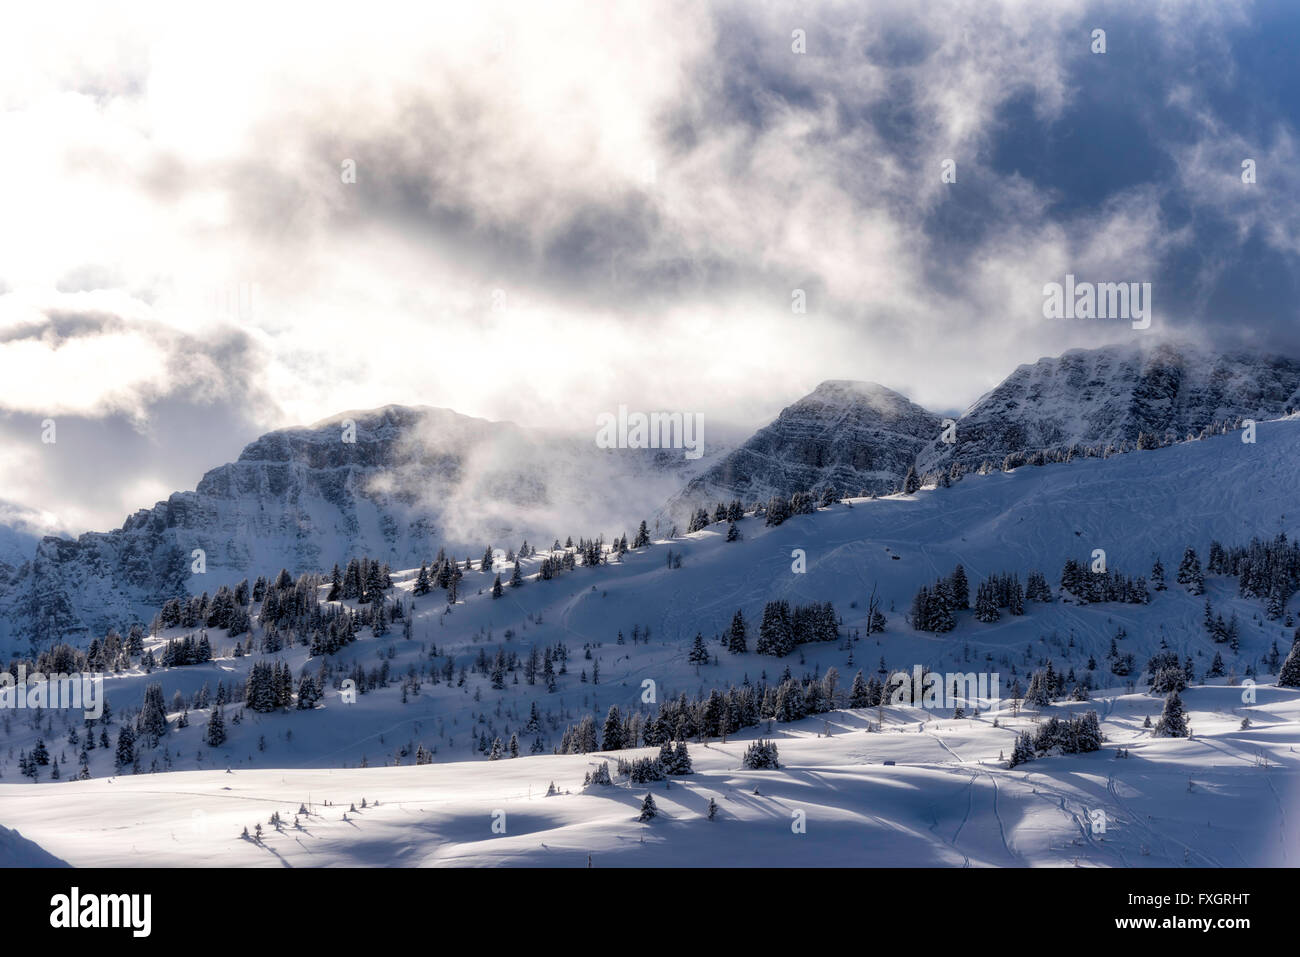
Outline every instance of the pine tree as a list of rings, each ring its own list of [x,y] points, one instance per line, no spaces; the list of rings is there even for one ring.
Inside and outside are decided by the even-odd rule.
[[[849,707],[853,709],[871,707],[871,702],[867,686],[863,678],[863,674],[860,669],[854,677],[849,694]]]
[[[1028,732],[1022,732],[1017,738],[1009,764],[1010,768],[1035,759],[1035,754],[1031,738]]]
[[[750,770],[771,769],[779,769],[778,752],[776,743],[761,739],[749,745],[744,754],[742,760],[743,767]]]
[[[115,757],[115,761],[119,770],[135,762],[135,736],[130,726],[124,724],[119,734]]]
[[[156,746],[160,738],[166,733],[167,727],[166,711],[164,707],[161,684],[151,683],[146,687],[141,711],[137,720],[137,728],[148,740],[151,747]]]
[[[738,609],[734,615],[728,632],[727,645],[728,652],[734,654],[743,654],[747,652],[747,628],[742,612]]]
[[[1277,674],[1278,674],[1277,685],[1283,687],[1300,688],[1300,630],[1297,630],[1291,649]]]
[[[647,822],[653,819],[657,815],[658,811],[657,807],[654,801],[652,793],[648,792],[641,806],[638,820],[642,822]]]
[[[413,594],[418,595],[423,595],[428,594],[431,590],[431,585],[428,566],[427,562],[422,562],[417,577],[413,590]]]
[[[790,505],[788,500],[778,495],[770,498],[766,510],[765,524],[769,526],[780,526],[790,515]]]
[[[619,750],[626,747],[622,719],[617,705],[610,705],[602,732],[601,750]]]
[[[777,600],[766,603],[764,610],[756,650],[760,654],[767,654],[782,657],[794,649],[795,643],[789,605],[785,600]]]
[[[226,738],[223,715],[221,707],[215,705],[212,709],[205,736],[205,742],[209,747],[218,748],[225,744]]]
[[[708,664],[710,657],[707,649],[705,646],[702,633],[697,632],[690,653],[689,651],[688,660],[691,664],[697,665]]]
[[[949,593],[954,609],[961,610],[966,610],[970,608],[969,589],[969,583],[963,565],[958,563],[949,579]]]
[[[674,751],[674,758],[673,773],[681,775],[693,773],[693,767],[687,746],[684,740],[679,740]]]
[[[503,593],[503,589],[500,576],[501,575],[497,574],[491,590],[491,595],[493,599],[497,599],[501,597]]]
[[[1181,698],[1177,691],[1172,691],[1166,696],[1162,714],[1154,726],[1153,735],[1160,737],[1186,737],[1188,733],[1186,714]]]
[[[975,604],[975,616],[978,621],[988,623],[999,620],[1000,616],[993,590],[988,581],[981,583],[977,588],[977,592]]]
[[[1199,559],[1194,549],[1189,546],[1186,550],[1178,570],[1177,577],[1177,582],[1188,586],[1188,591],[1194,595],[1201,595],[1204,591],[1203,575]]]

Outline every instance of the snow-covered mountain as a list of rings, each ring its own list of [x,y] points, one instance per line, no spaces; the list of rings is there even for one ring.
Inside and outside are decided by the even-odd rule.
[[[1092,350],[1070,350],[1061,356],[1023,365],[970,407],[958,420],[954,445],[933,438],[917,461],[918,472],[930,472],[955,460],[970,469],[988,461],[998,467],[1007,454],[1080,444],[1089,446],[1134,443],[1144,433],[1159,439],[1181,439],[1214,425],[1249,417],[1261,420],[1282,416],[1300,407],[1300,361],[1245,351],[1221,355],[1186,346],[1161,343],[1150,346],[1113,346]]]
[[[939,431],[941,419],[892,390],[873,383],[834,380],[821,383],[814,391],[783,410],[776,420],[690,482],[667,508],[670,513],[680,512],[682,504],[710,503],[737,498],[747,503],[831,484],[843,494],[891,492],[925,446]]]
[[[1300,360],[1250,353],[1214,354],[1187,345],[1138,343],[1076,350],[1021,366],[957,419],[951,442],[944,442],[943,417],[923,409],[897,393],[873,383],[832,380],[782,411],[776,420],[690,482],[665,508],[678,520],[696,506],[739,498],[743,503],[831,486],[840,494],[885,493],[898,488],[910,467],[925,476],[958,462],[969,470],[988,462],[999,468],[1008,454],[1079,446],[1133,445],[1144,433],[1160,441],[1198,434],[1204,429],[1246,417],[1260,420],[1280,417],[1300,407]]]
[[[517,548],[525,539],[545,546],[554,535],[631,532],[625,523],[648,515],[691,476],[725,451],[714,441],[702,459],[687,459],[680,450],[600,449],[593,440],[469,417],[441,408],[389,406],[377,410],[344,413],[310,426],[269,432],[246,447],[236,460],[208,471],[193,491],[182,491],[129,517],[121,528],[105,533],[86,533],[75,539],[45,537],[29,562],[0,571],[0,635],[22,645],[88,629],[92,634],[150,612],[167,597],[286,568],[295,573],[322,570],[362,553],[401,568],[432,557],[439,547],[478,557],[486,546]],[[194,550],[203,550],[204,573],[194,574]]]
[[[556,536],[629,533],[644,516],[663,516],[665,532],[694,506],[736,499],[748,503],[832,485],[840,494],[889,493],[912,467],[923,474],[947,468],[954,459],[970,469],[987,461],[999,466],[1008,454],[1063,446],[1132,443],[1142,434],[1177,438],[1244,417],[1275,419],[1300,405],[1300,361],[1255,354],[1212,355],[1192,348],[1162,344],[1075,350],[1019,368],[957,420],[954,445],[942,442],[943,419],[879,384],[825,381],[734,450],[712,440],[704,457],[693,461],[677,450],[599,449],[593,440],[463,416],[449,410],[394,406],[336,416],[309,427],[271,432],[249,445],[236,461],[211,470],[198,484],[130,517],[121,529],[69,539],[45,538],[31,560],[17,566],[0,556],[0,640],[19,645],[148,617],[161,599],[287,568],[293,573],[321,570],[363,552],[399,568],[417,564],[443,546],[460,556],[481,555],[485,545],[516,548],[525,539],[545,546]],[[207,574],[192,574],[194,550],[203,550]],[[348,424],[355,423],[355,442],[344,441]]]

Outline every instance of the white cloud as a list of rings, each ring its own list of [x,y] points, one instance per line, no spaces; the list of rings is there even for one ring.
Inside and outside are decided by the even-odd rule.
[[[12,10],[0,41],[0,142],[8,143],[0,189],[0,372],[7,384],[0,406],[18,414],[129,415],[143,432],[165,403],[239,404],[261,429],[314,420],[344,409],[419,403],[528,424],[588,425],[596,411],[617,406],[682,407],[754,425],[826,377],[877,379],[937,409],[965,405],[1019,362],[1086,342],[1097,333],[1040,322],[1041,284],[1071,270],[1151,269],[1170,240],[1153,192],[1136,191],[1064,226],[1045,214],[1053,199],[1017,176],[995,177],[986,167],[1000,107],[1028,92],[1040,117],[1053,118],[1070,102],[1069,63],[1086,51],[1087,29],[1068,5],[957,0],[920,9],[899,2],[872,8],[726,4],[227,4],[209,11],[173,4]],[[1000,225],[963,262],[945,265],[928,222],[960,189],[981,189]],[[59,309],[120,318],[99,333],[66,340],[2,337]],[[158,470],[122,477],[122,489],[156,488],[175,475]],[[808,29],[809,55],[790,53],[790,29]],[[958,160],[958,186],[939,182],[939,161]],[[811,312],[791,314],[790,290],[806,288]],[[356,160],[357,183],[340,182],[343,160]],[[493,290],[505,292],[506,309],[493,310]]]

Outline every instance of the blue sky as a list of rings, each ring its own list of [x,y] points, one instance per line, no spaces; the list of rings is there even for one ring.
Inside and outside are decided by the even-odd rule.
[[[1072,348],[1177,337],[1207,347],[1298,353],[1300,4],[1196,2],[1147,5],[940,0],[930,3],[830,4],[689,3],[402,5],[233,5],[208,13],[149,3],[73,5],[17,12],[0,39],[0,134],[7,175],[0,177],[0,522],[68,531],[108,527],[229,459],[262,431],[392,402],[441,406],[489,418],[583,430],[617,405],[702,412],[714,423],[754,428],[825,379],[877,380],[938,411],[961,410],[1020,364]],[[1070,274],[1093,281],[1152,282],[1156,321],[1140,333],[1124,322],[1044,320],[1041,288]],[[57,450],[37,441],[47,417],[61,423]],[[1256,160],[1258,182],[1241,183],[1244,158]],[[956,183],[940,181],[944,160],[955,162]],[[1089,49],[1100,27],[1107,52]],[[808,311],[790,310],[799,289]]]

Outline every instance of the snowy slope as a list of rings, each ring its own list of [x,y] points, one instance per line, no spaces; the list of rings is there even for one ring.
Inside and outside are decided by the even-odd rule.
[[[487,541],[517,547],[523,539],[536,541],[581,514],[601,523],[634,511],[646,514],[726,448],[712,441],[704,459],[686,459],[680,450],[599,449],[593,440],[564,436],[464,416],[442,409],[390,406],[374,411],[344,413],[306,428],[274,431],[249,444],[236,461],[208,471],[193,492],[181,492],[128,518],[121,529],[69,539],[45,538],[32,560],[6,576],[0,565],[0,643],[25,651],[32,637],[42,646],[62,636],[76,640],[149,616],[146,609],[187,590],[203,591],[207,581],[191,573],[193,550],[204,550],[208,575],[235,580],[288,568],[293,572],[325,570],[361,552],[400,567],[428,557],[441,545],[479,554]],[[345,423],[355,422],[355,442],[343,441]]]
[[[1294,749],[1300,729],[1300,693],[1260,687],[1254,729],[1239,731],[1240,689],[1208,686],[1186,693],[1195,735],[1191,740],[1151,739],[1140,717],[1158,712],[1159,703],[1144,695],[1094,702],[1108,713],[1102,727],[1111,742],[1095,754],[1041,759],[1008,771],[997,762],[1020,729],[1033,727],[1033,716],[950,720],[903,708],[886,710],[885,731],[867,731],[876,713],[842,712],[776,729],[782,769],[746,772],[739,765],[747,736],[691,746],[695,774],[648,785],[581,786],[584,774],[612,754],[525,757],[501,761],[349,770],[192,772],[25,786],[0,783],[5,818],[75,866],[414,866],[469,865],[614,866],[1295,866],[1300,858],[1295,812],[1300,806],[1300,763]],[[642,799],[653,792],[660,815],[646,824],[637,820]],[[714,821],[704,815],[710,797],[720,806]],[[281,831],[267,823],[277,811],[286,823]],[[262,824],[262,841],[240,837]],[[305,804],[310,812],[294,827],[295,813]],[[1129,749],[1129,759],[1115,758],[1119,746]],[[1093,829],[1101,811],[1104,831]]]
[[[1296,757],[1300,739],[1300,691],[1272,688],[1261,660],[1273,641],[1287,649],[1292,629],[1263,619],[1260,602],[1236,597],[1236,581],[1208,575],[1207,594],[1217,611],[1241,620],[1241,653],[1214,644],[1200,627],[1203,601],[1172,582],[1182,548],[1298,531],[1294,512],[1300,419],[1262,423],[1253,446],[1230,434],[1158,450],[962,479],[952,487],[839,505],[767,529],[752,517],[739,522],[743,540],[727,543],[720,526],[629,553],[621,561],[525,584],[494,601],[486,591],[493,575],[470,571],[452,611],[436,595],[414,601],[413,638],[363,636],[335,657],[341,666],[388,664],[393,682],[346,704],[335,689],[316,710],[227,717],[228,741],[215,751],[202,745],[207,715],[198,710],[141,759],[143,775],[114,776],[109,748],[90,751],[91,781],[68,781],[77,763],[67,714],[6,712],[0,744],[0,820],[71,863],[564,863],[733,863],[1214,865],[1295,863]],[[885,709],[885,733],[865,732],[877,713],[840,713],[745,732],[729,743],[692,744],[698,774],[655,793],[665,818],[644,828],[632,820],[645,788],[577,791],[594,757],[543,755],[491,762],[478,755],[476,740],[520,733],[533,702],[543,714],[542,740],[549,751],[566,725],[607,710],[643,711],[643,681],[654,680],[659,701],[729,683],[839,670],[843,689],[858,668],[986,670],[1023,677],[1047,660],[1093,679],[1092,702],[1057,704],[1050,713],[1097,709],[1111,744],[1099,754],[1044,759],[1009,771],[996,764],[1034,712],[954,719],[948,710]],[[983,625],[964,612],[945,636],[913,632],[900,615],[916,588],[963,561],[973,585],[989,572],[1041,570],[1054,582],[1065,557],[1085,558],[1104,547],[1111,567],[1141,575],[1157,553],[1170,571],[1170,588],[1145,605],[1030,605],[1027,615]],[[1186,692],[1194,739],[1152,741],[1141,720],[1159,714],[1161,698],[1128,690],[1102,667],[1088,674],[1121,625],[1140,664],[1163,640],[1203,674],[1216,651],[1238,676],[1252,665],[1260,674],[1254,704],[1220,678]],[[727,652],[712,641],[739,608],[755,627],[765,601],[833,600],[853,641],[804,646],[786,659]],[[458,682],[430,684],[426,670],[450,658],[458,669],[502,647],[518,652],[561,641],[572,653],[555,693],[518,679],[498,691],[477,671]],[[254,657],[230,658],[230,640],[216,633],[217,660],[205,665],[112,675],[105,682],[118,715],[138,705],[148,682],[190,696],[204,684],[241,682]],[[296,832],[244,843],[238,831],[324,799],[335,803]],[[64,781],[25,782],[9,754],[30,749],[39,735],[62,764]],[[777,772],[739,772],[739,742],[761,732],[777,737],[785,769]],[[860,636],[867,595],[874,586],[884,598],[890,621],[884,634]],[[685,656],[696,631],[708,638],[713,662],[692,666]],[[277,655],[297,672],[320,665],[296,646]],[[1083,826],[1098,806],[1112,823],[1103,839]],[[382,805],[342,822],[342,811],[363,798]],[[404,695],[400,680],[412,668],[423,677],[418,693]],[[711,794],[723,809],[715,823],[698,817]],[[651,628],[648,642],[617,644],[635,626]],[[793,809],[807,811],[808,833],[790,832]],[[435,752],[433,765],[411,766],[420,744]],[[506,810],[506,836],[493,835],[491,814]],[[804,550],[808,571],[792,572],[793,550]],[[666,566],[669,550],[684,555],[680,569]],[[550,781],[571,794],[542,798]],[[1132,758],[1115,759],[1117,745],[1131,746]]]
[[[506,739],[521,728],[534,700],[549,719],[543,743],[553,747],[563,726],[613,705],[641,710],[642,681],[655,680],[660,698],[722,684],[776,679],[786,666],[797,674],[837,667],[845,687],[858,667],[872,672],[883,658],[891,668],[985,670],[1024,677],[1046,657],[1083,675],[1090,655],[1099,663],[1094,686],[1118,684],[1103,662],[1111,640],[1121,625],[1129,635],[1121,644],[1141,665],[1163,640],[1204,674],[1217,651],[1238,676],[1261,661],[1274,641],[1286,652],[1292,629],[1263,619],[1260,602],[1238,598],[1235,579],[1207,576],[1207,594],[1218,613],[1241,620],[1241,653],[1213,643],[1200,626],[1204,601],[1172,583],[1179,556],[1189,543],[1204,553],[1211,536],[1230,544],[1283,531],[1296,535],[1294,462],[1300,461],[1300,420],[1261,424],[1255,446],[1228,435],[1154,451],[966,478],[951,488],[836,506],[768,529],[750,517],[739,523],[744,539],[728,543],[718,525],[673,542],[661,542],[595,569],[580,567],[548,582],[531,580],[494,601],[487,592],[494,575],[471,570],[462,583],[461,600],[450,612],[437,594],[414,600],[412,638],[363,636],[334,657],[347,670],[357,661],[369,670],[387,660],[394,683],[345,706],[332,690],[323,709],[245,717],[218,754],[201,747],[205,719],[201,714],[144,761],[144,769],[235,767],[331,767],[405,760],[423,743],[441,761],[473,757],[479,734]],[[913,632],[902,617],[916,589],[963,562],[973,586],[989,573],[1041,569],[1054,583],[1066,557],[1087,559],[1094,548],[1105,548],[1110,566],[1131,575],[1146,574],[1156,553],[1170,571],[1171,586],[1146,605],[1029,604],[1027,614],[985,625],[960,612],[956,630],[943,635]],[[782,596],[796,603],[833,600],[847,632],[862,631],[867,595],[877,587],[890,621],[886,632],[851,643],[807,645],[783,660],[751,653],[731,656],[711,642],[739,608],[755,631],[765,602]],[[520,654],[562,641],[570,648],[569,672],[551,695],[520,680],[494,692],[481,673],[469,673],[465,684],[429,683],[426,672],[451,657],[457,669],[502,647]],[[105,681],[114,709],[139,706],[146,683],[160,682],[167,702],[178,689],[190,697],[205,684],[242,683],[253,658],[231,658],[232,641],[215,632],[216,661],[203,665],[111,676]],[[22,750],[36,743],[29,716],[17,715],[0,743]],[[698,631],[708,638],[717,663],[697,668],[686,661],[691,640]],[[300,645],[278,654],[295,672],[320,667]],[[111,774],[111,753],[98,748],[89,754],[93,775]],[[399,679],[413,667],[425,678],[404,704]],[[62,742],[68,730],[61,715],[44,733],[51,745]],[[13,781],[16,761],[0,751],[0,774]],[[804,550],[808,571],[792,573],[793,550]],[[77,749],[61,744],[66,774],[75,766]],[[634,626],[651,630],[649,642],[630,643]],[[668,551],[683,555],[682,568],[667,568]],[[599,665],[600,685],[581,681]],[[395,587],[409,598],[410,572]],[[523,563],[532,574],[541,558]]]
[[[65,862],[44,850],[34,842],[24,837],[17,831],[0,825],[0,867],[61,867],[68,866]]]

